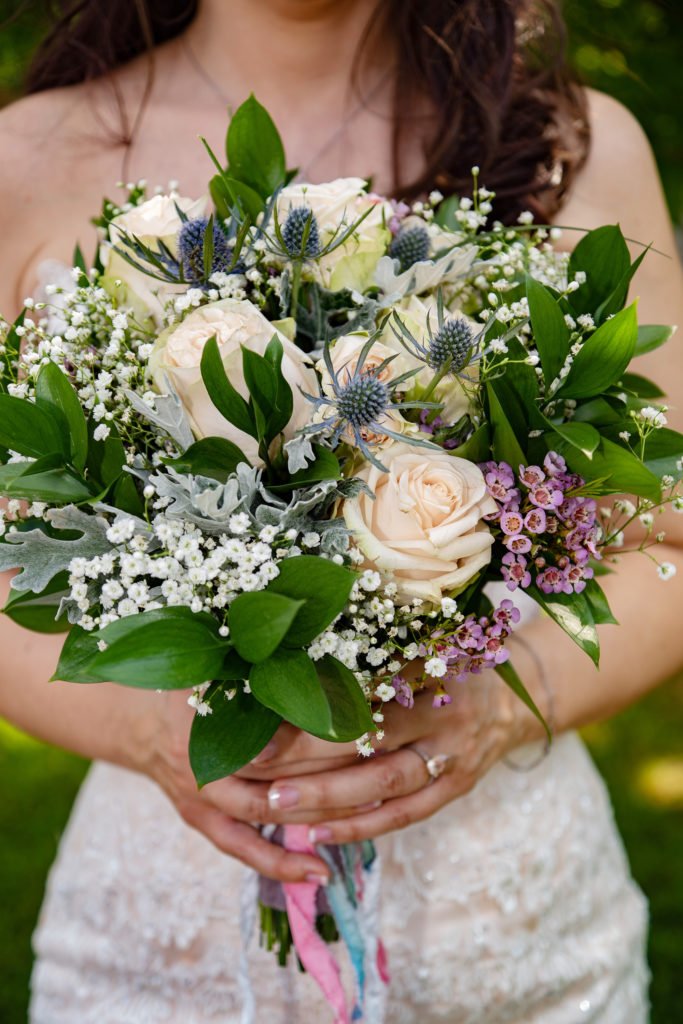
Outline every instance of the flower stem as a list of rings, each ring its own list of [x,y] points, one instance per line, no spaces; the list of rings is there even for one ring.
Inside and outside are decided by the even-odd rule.
[[[434,391],[439,382],[447,375],[450,370],[452,359],[450,356],[435,374],[430,382],[426,387],[419,399],[422,402],[427,401]]]
[[[302,268],[302,260],[294,260],[293,264],[292,287],[290,309],[290,315],[296,320],[297,314],[299,293],[300,289]]]

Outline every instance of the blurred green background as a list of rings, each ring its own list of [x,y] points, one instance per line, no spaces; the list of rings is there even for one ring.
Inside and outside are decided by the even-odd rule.
[[[608,785],[634,875],[650,900],[652,926],[648,953],[652,970],[652,1024],[683,1024],[682,975],[683,963],[683,676],[676,678],[615,719],[585,731],[585,738]],[[571,61],[586,83],[611,94],[627,105],[642,123],[655,149],[674,223],[683,222],[683,107],[681,103],[681,70],[683,66],[683,2],[679,0],[569,0],[565,5]],[[24,1024],[31,958],[30,937],[41,900],[45,877],[86,765],[82,760],[39,743],[0,723],[0,776],[3,780],[0,821],[0,1020],[5,1024]],[[18,96],[27,60],[46,24],[37,5],[25,4],[27,13],[13,21],[8,20],[19,4],[0,0],[0,106]]]

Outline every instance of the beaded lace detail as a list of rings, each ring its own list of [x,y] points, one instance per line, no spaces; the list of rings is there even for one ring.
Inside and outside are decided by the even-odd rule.
[[[387,946],[392,976],[386,1018],[392,1024],[639,1024],[647,1022],[646,906],[630,876],[604,787],[577,736],[558,738],[549,757],[528,774],[513,773],[499,764],[469,793],[426,821],[378,841],[383,860],[381,932]],[[154,783],[111,765],[95,764],[85,782],[53,868],[35,942],[38,958],[33,977],[31,1024],[240,1024],[241,1000],[237,976],[239,953],[239,895],[246,869],[184,823]],[[256,1020],[275,1024],[331,1024],[330,1013],[311,979],[295,968],[284,970],[254,942],[249,955],[257,1002]]]

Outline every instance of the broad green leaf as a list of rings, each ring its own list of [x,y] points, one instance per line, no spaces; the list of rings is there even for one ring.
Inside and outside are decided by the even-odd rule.
[[[665,393],[655,383],[649,379],[637,374],[627,372],[622,375],[620,381],[624,391],[634,393],[641,398],[656,399],[664,397]]]
[[[319,680],[330,707],[332,719],[332,739],[342,742],[353,740],[367,732],[375,731],[375,727],[367,701],[353,672],[331,655],[324,655],[315,665]]]
[[[94,434],[98,424],[92,417],[87,423],[88,439],[87,464],[88,472],[88,479],[93,481],[100,492],[111,485],[120,477],[126,463],[125,450],[115,424],[111,423],[109,436],[101,441],[95,441]]]
[[[189,744],[189,756],[192,769],[199,787],[230,775],[251,761],[263,748],[275,733],[282,718],[257,701],[251,694],[244,692],[242,685],[237,687],[231,699],[225,697],[231,686],[215,682],[209,688],[203,698],[211,707],[212,713],[205,716],[196,715],[192,725]]]
[[[590,423],[596,426],[606,426],[623,422],[623,404],[618,412],[611,403],[603,397],[597,397],[577,405],[572,422],[581,422]]]
[[[294,402],[292,388],[284,376],[281,367],[283,355],[282,341],[274,334],[265,351],[265,356],[273,368],[276,382],[276,395],[267,421],[267,436],[271,439],[275,438],[289,422],[292,416]],[[291,321],[295,332],[296,328],[296,321]]]
[[[243,371],[248,390],[257,414],[257,424],[259,428],[259,437],[264,439],[267,445],[280,430],[280,419],[277,415],[273,416],[277,400],[278,384],[276,372],[269,360],[242,345],[242,355]],[[277,420],[278,426],[274,432],[270,428],[270,424],[273,419]]]
[[[230,422],[249,435],[256,438],[258,434],[253,415],[248,404],[228,379],[219,351],[215,336],[207,341],[203,350],[201,362],[201,374],[211,400],[220,413]]]
[[[284,639],[286,647],[298,647],[308,644],[332,622],[345,606],[356,578],[355,574],[330,560],[311,555],[301,555],[284,560],[279,567],[279,575],[267,585],[267,593],[283,595],[296,600],[301,605]]]
[[[602,302],[610,297],[628,272],[631,264],[629,251],[620,228],[615,225],[601,227],[590,232],[578,242],[571,255],[568,271],[568,279],[572,280],[577,271],[585,271],[587,281],[569,296],[569,301],[575,314],[589,313],[594,314]]]
[[[342,475],[338,459],[333,452],[321,445],[313,443],[313,449],[316,457],[314,462],[310,463],[303,469],[296,472],[291,478],[291,483],[296,486],[316,482],[321,480],[338,479]]]
[[[638,335],[636,347],[634,355],[637,356],[645,354],[654,350],[666,343],[675,331],[674,327],[663,325],[640,325],[638,329]]]
[[[257,191],[245,183],[227,174],[223,174],[220,179],[225,190],[230,199],[231,208],[237,207],[240,213],[248,218],[251,222],[255,222],[264,209],[264,200]]]
[[[83,480],[68,470],[55,464],[63,461],[63,455],[46,455],[30,464],[12,463],[0,468],[0,492],[9,498],[15,498],[31,501],[42,501],[50,503],[78,503],[93,497],[92,493]]]
[[[485,461],[489,458],[491,449],[491,433],[489,424],[485,422],[481,424],[465,442],[453,450],[454,455],[476,463]]]
[[[577,422],[573,420],[562,424],[555,424],[547,420],[548,426],[561,437],[588,457],[592,456],[600,442],[600,433],[588,423]]]
[[[549,741],[553,740],[547,723],[543,716],[528,692],[510,661],[507,661],[495,666],[496,672],[503,680],[533,713],[544,727]]]
[[[490,419],[492,430],[492,451],[494,458],[498,461],[505,461],[516,471],[520,464],[526,464],[526,457],[504,412],[493,386],[490,382],[486,387],[489,400]]]
[[[612,613],[606,596],[597,581],[593,578],[587,582],[586,588],[584,589],[583,594],[587,601],[596,624],[613,624],[618,625],[618,622]]]
[[[78,397],[68,379],[55,363],[48,362],[40,369],[36,382],[36,404],[40,407],[52,408],[63,416],[69,432],[70,458],[75,468],[82,472],[85,466],[88,448],[88,434],[85,416]]]
[[[627,300],[630,284],[647,253],[649,249],[645,249],[630,266],[610,296],[604,300],[595,312],[595,322],[599,324],[618,312],[623,308]]]
[[[284,594],[267,591],[241,593],[230,605],[228,619],[231,640],[239,655],[249,662],[260,662],[269,657],[280,644],[290,628],[303,603]]]
[[[581,475],[586,481],[603,480],[601,494],[617,493],[638,495],[657,502],[661,495],[660,480],[626,448],[603,437],[593,456],[589,458],[562,439],[558,441],[557,449],[566,459],[571,470]]]
[[[526,591],[574,641],[591,659],[597,667],[599,663],[599,640],[590,605],[584,594],[545,594],[533,584]]]
[[[230,122],[226,140],[226,152],[229,166],[228,171],[229,175],[248,185],[265,201],[284,181],[286,170],[284,148],[276,127],[268,113],[252,94],[235,112]]]
[[[11,589],[3,613],[22,627],[40,633],[65,633],[71,628],[66,616],[57,619],[61,598],[69,595],[68,573],[64,572],[56,576],[39,594]]]
[[[637,338],[636,302],[626,309],[618,313],[602,325],[590,336],[576,356],[563,383],[555,394],[564,398],[584,398],[599,395],[619,380],[634,355]]]
[[[70,453],[69,438],[63,426],[63,420],[54,415],[49,407],[39,406],[29,401],[4,394],[0,394],[0,445],[27,457],[37,458],[53,453],[58,450],[68,457]]]
[[[534,338],[547,386],[556,378],[569,352],[569,331],[559,304],[547,289],[528,275],[527,280],[527,295]]]
[[[234,473],[240,463],[250,464],[243,452],[232,442],[226,439],[218,437],[205,437],[191,445],[179,458],[167,458],[161,459],[164,463],[180,472],[208,477],[225,483],[230,475]]]
[[[130,686],[149,689],[181,689],[201,684],[219,674],[229,644],[219,636],[217,620],[205,613],[195,613],[179,605],[127,617],[87,635],[88,641],[76,633],[73,650],[67,640],[54,677],[75,682],[115,681]],[[101,652],[97,645],[102,639],[109,645]]]
[[[224,659],[219,678],[226,681],[247,680],[249,675],[250,664],[242,659],[235,650],[229,650],[226,654]]]
[[[252,666],[249,679],[250,688],[256,699],[295,726],[320,738],[332,739],[332,718],[329,704],[319,680],[314,663],[304,651],[280,648],[272,653],[270,657]]]
[[[115,482],[111,494],[111,502],[117,509],[142,518],[145,514],[145,507],[136,488],[134,480],[132,476],[124,471]]]

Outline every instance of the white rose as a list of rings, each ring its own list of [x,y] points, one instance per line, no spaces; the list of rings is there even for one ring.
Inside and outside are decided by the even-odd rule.
[[[166,374],[174,386],[189,416],[196,437],[216,436],[229,439],[238,446],[253,465],[260,465],[257,441],[224,418],[210,400],[201,376],[200,365],[205,343],[215,335],[227,375],[238,392],[248,401],[249,394],[243,372],[241,345],[261,355],[275,334],[283,346],[282,373],[292,388],[294,404],[292,417],[283,432],[288,440],[310,420],[314,407],[300,392],[317,394],[315,373],[306,355],[269,321],[250,302],[226,299],[199,308],[185,318],[179,326],[169,328],[160,334],[149,361],[149,371],[157,388],[164,392]]]
[[[392,237],[387,225],[394,212],[387,200],[367,194],[364,179],[351,177],[320,184],[297,183],[286,186],[279,195],[276,210],[279,223],[283,226],[290,209],[305,206],[311,209],[316,218],[320,232],[322,245],[328,243],[335,231],[339,235],[369,210],[368,214],[353,234],[341,245],[317,262],[310,262],[305,269],[326,287],[336,291],[345,288],[362,292],[374,284],[374,273],[377,262],[386,251]]]
[[[171,295],[183,293],[186,289],[186,285],[175,285],[158,280],[136,269],[113,248],[118,245],[121,249],[121,232],[137,238],[151,249],[156,249],[159,240],[163,241],[173,254],[177,254],[177,235],[183,223],[177,211],[176,206],[190,219],[205,216],[207,204],[206,197],[195,200],[172,193],[168,195],[159,195],[112,219],[109,226],[109,243],[104,243],[100,248],[100,256],[104,270],[103,285],[113,292],[120,303],[135,306],[141,302],[158,326],[163,324],[164,304]],[[113,283],[118,280],[123,283],[124,291],[116,288]]]
[[[419,450],[404,443],[396,443],[383,450],[381,457],[387,473],[368,463],[355,475],[366,482],[374,497],[364,494],[343,503],[342,514],[368,567],[392,574],[398,589],[395,601],[402,604],[417,597],[439,606],[442,597],[462,590],[490,560],[493,539],[483,516],[495,511],[497,506],[487,492],[483,475],[475,464],[440,450],[431,451]]]

